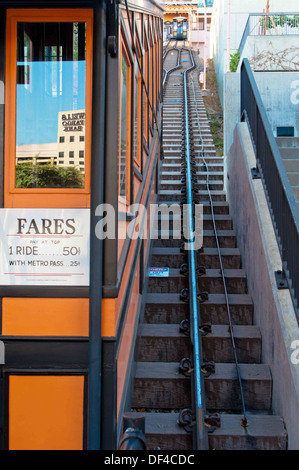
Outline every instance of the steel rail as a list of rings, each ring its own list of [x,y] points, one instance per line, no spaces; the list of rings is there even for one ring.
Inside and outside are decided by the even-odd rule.
[[[242,406],[243,418],[240,424],[244,427],[248,427],[248,423],[243,388],[242,381],[239,364],[236,347],[230,308],[227,287],[221,252],[218,234],[216,225],[213,201],[210,189],[209,172],[208,166],[204,157],[204,149],[203,138],[201,130],[198,110],[195,93],[193,77],[191,73],[194,100],[201,143],[201,155],[207,175],[206,188],[207,186],[208,195],[210,203],[213,227],[214,232],[216,241],[217,249],[220,265],[220,269],[223,283],[224,287],[224,291],[228,316],[229,327],[231,338],[234,357],[235,362],[236,366],[237,374],[240,390]]]
[[[189,274],[189,297],[190,313],[191,337],[193,346],[194,374],[194,402],[196,426],[196,433],[195,440],[196,450],[203,450],[207,449],[207,437],[205,429],[205,413],[204,390],[204,386],[201,368],[201,363],[202,359],[201,354],[201,337],[199,329],[200,325],[199,321],[200,317],[200,312],[198,303],[197,292],[196,259],[196,255],[194,245],[194,218],[193,207],[192,184],[192,177],[190,155],[189,115],[188,108],[187,77],[187,73],[194,69],[195,65],[191,51],[186,49],[189,54],[191,66],[183,71],[184,103],[185,135],[186,184],[186,195],[188,211],[188,228],[189,236],[187,237],[189,242],[188,258]]]

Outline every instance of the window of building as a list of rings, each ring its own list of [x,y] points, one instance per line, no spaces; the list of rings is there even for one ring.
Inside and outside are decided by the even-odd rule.
[[[74,151],[69,151],[69,156],[70,160],[72,158],[74,158]]]
[[[85,139],[84,136],[81,135],[79,139],[81,141],[79,142],[84,142]]]
[[[64,158],[64,152],[59,152],[59,158]]]
[[[84,152],[85,151],[81,150],[79,152],[79,158],[84,158]],[[81,165],[81,162],[80,163]]]
[[[75,137],[74,136],[70,136],[70,142],[74,142],[75,141]]]
[[[66,142],[65,141],[65,137],[61,136],[59,138],[59,142],[62,143]]]
[[[290,137],[294,137],[294,127],[292,126],[288,127],[277,127],[277,137],[284,137],[282,136]]]

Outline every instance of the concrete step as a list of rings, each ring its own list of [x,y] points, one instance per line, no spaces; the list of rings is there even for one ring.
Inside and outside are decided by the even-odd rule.
[[[299,172],[299,160],[293,159],[284,159],[283,161],[285,168],[288,174],[289,173],[295,173]]]
[[[167,294],[155,294],[147,294],[144,316],[144,322],[155,324],[165,323],[172,324],[178,324],[183,320],[189,317],[189,304],[181,301],[179,293]],[[224,294],[209,294],[207,301],[200,304],[201,323],[211,322],[213,324],[228,324],[228,315],[226,302]],[[230,312],[232,319],[233,325],[252,325],[253,321],[253,306],[252,301],[249,295],[239,294],[231,294],[227,297],[229,298]]]
[[[185,147],[170,148],[169,150],[169,146],[163,146],[163,151],[164,157],[174,157],[181,158],[183,153],[183,148]],[[216,150],[208,147],[206,147],[203,149],[205,153],[206,158],[207,157],[216,156]],[[193,150],[192,148],[191,151],[194,155],[196,157],[202,150],[201,145],[199,149],[196,145]]]
[[[191,379],[180,373],[178,363],[162,362],[137,362],[134,383],[134,390],[132,404],[132,408],[179,409],[191,406]],[[242,404],[238,385],[236,364],[215,363],[215,372],[204,379],[206,403],[207,410],[240,410]],[[271,406],[272,388],[272,381],[269,366],[261,364],[239,364],[242,380],[244,397],[248,410],[269,410]]]
[[[170,230],[159,230],[153,234],[158,237],[154,241],[153,246],[156,248],[161,247],[176,248],[180,248],[182,243],[180,231],[168,229]],[[220,230],[217,232],[220,248],[236,248],[236,236],[233,230]],[[215,234],[213,230],[203,230],[203,246],[206,248],[213,248],[217,247]],[[172,238],[176,236],[179,238]]]
[[[233,230],[233,226],[232,217],[228,215],[215,215],[215,222],[217,230],[229,231]],[[158,216],[158,220],[161,221],[169,220],[169,226],[171,230],[173,227],[173,221],[181,220],[181,216],[170,213],[169,218],[167,215],[163,215],[159,213]],[[214,230],[213,219],[211,215],[203,215],[203,230]]]
[[[169,272],[169,277],[159,278],[161,277],[148,277],[148,293],[166,294],[169,293],[180,293],[182,289],[187,288],[189,284],[188,281],[188,277],[180,274],[180,270],[171,268]],[[219,293],[217,294],[224,293],[223,281],[219,269],[207,269],[206,274],[198,278],[198,284],[200,292]],[[228,294],[247,294],[247,284],[245,272],[241,269],[227,269],[224,271]]]
[[[220,201],[222,202],[213,202],[213,206],[214,214],[217,215],[222,215],[229,214],[229,204],[226,202]],[[211,209],[210,202],[208,201],[201,201],[201,203],[203,207],[203,211],[204,215],[209,214],[211,214]],[[164,200],[163,204],[170,206],[176,201],[168,200]]]
[[[173,164],[177,165],[177,169],[179,164],[180,166],[184,160],[184,152],[182,151],[180,152],[176,152],[176,155],[172,156],[168,156],[167,153],[164,153],[163,163],[166,164]],[[205,156],[205,160],[208,165],[215,164],[219,163],[223,165],[223,157],[218,157],[214,155],[214,152],[213,155],[207,155]],[[194,158],[198,163],[199,165],[202,161],[201,156],[197,156],[197,153]]]
[[[249,427],[243,428],[240,424],[242,416],[238,414],[224,414],[220,414],[221,424],[220,428],[216,428],[212,434],[208,434],[209,450],[287,450],[287,435],[282,418],[276,416],[256,414],[253,413],[248,416]],[[145,430],[147,446],[148,450],[158,449],[165,450],[192,450],[192,435],[186,432],[182,427],[178,425],[179,413],[145,413]]]
[[[299,148],[299,138],[297,137],[280,137],[276,138],[276,140],[277,143],[279,148],[288,148],[292,147]]]
[[[185,187],[185,183],[183,183],[178,179],[179,180],[172,179],[169,180],[165,179],[161,179],[160,186],[160,190],[171,190],[176,191],[182,188],[183,187]],[[209,182],[209,189],[212,191],[222,191],[223,189],[223,181],[220,181],[214,180]],[[207,183],[206,181],[198,180],[195,184],[194,182],[194,187],[201,191],[205,190],[207,187]]]
[[[299,171],[297,172],[288,173],[288,177],[291,185],[293,187],[299,186]]]
[[[299,186],[293,186],[292,188],[296,201],[299,202]]]
[[[168,201],[181,201],[182,197],[182,193],[181,190],[162,190],[162,188],[159,192],[158,200],[159,202]],[[215,190],[211,192],[212,200],[216,202],[225,201],[226,201],[226,192],[224,191],[215,191]],[[204,201],[208,200],[208,191],[204,190],[200,190],[196,195],[196,199],[200,201]]]
[[[141,331],[138,359],[139,362],[178,362],[184,357],[189,357],[192,353],[192,349],[189,335],[187,336],[180,332],[179,325],[171,324],[144,324]],[[234,361],[231,336],[227,325],[213,325],[210,333],[202,338],[202,357],[205,362],[213,361],[217,363],[230,363]],[[234,335],[238,358],[241,363],[260,363],[261,357],[261,335],[258,327],[254,326],[234,326]]]
[[[181,252],[180,248],[159,248],[155,247],[152,249],[151,266],[156,267],[166,267],[179,269],[182,264],[187,263],[187,253]],[[208,269],[220,269],[220,262],[217,248],[204,248],[203,253],[197,254],[197,262],[198,266],[204,266]],[[222,262],[225,269],[240,269],[241,262],[240,251],[236,248],[222,248],[221,251]]]
[[[299,148],[280,148],[280,153],[283,159],[290,159],[299,160]]]
[[[161,173],[161,181],[163,181],[163,179],[174,180],[180,180],[182,177],[182,173],[179,171],[174,171],[174,170],[173,166],[169,168],[163,168],[162,172]],[[209,175],[209,181],[222,181],[223,183],[224,177],[224,172],[220,172],[216,171],[218,172],[210,172]],[[207,181],[207,172],[202,171],[198,171],[193,175],[197,177],[199,182],[202,181]],[[178,168],[177,164],[175,168]]]
[[[207,159],[207,164],[209,175],[210,173],[219,172],[223,172],[224,168],[224,167],[223,163],[213,163],[209,164]],[[176,163],[172,164],[167,161],[163,160],[163,162],[162,167],[163,171],[172,171],[180,169],[178,163]],[[200,159],[199,161],[195,167],[196,171],[208,173],[205,171],[205,167],[202,163]]]

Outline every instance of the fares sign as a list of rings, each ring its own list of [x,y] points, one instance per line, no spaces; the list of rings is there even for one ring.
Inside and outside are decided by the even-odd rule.
[[[0,209],[0,285],[45,286],[89,286],[89,255],[90,209]]]

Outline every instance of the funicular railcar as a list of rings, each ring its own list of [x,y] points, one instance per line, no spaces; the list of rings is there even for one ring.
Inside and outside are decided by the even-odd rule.
[[[127,392],[130,388],[135,340],[142,300],[144,274],[149,252],[149,239],[131,239],[126,234],[126,229],[135,217],[130,208],[133,203],[141,203],[146,207],[156,199],[160,152],[163,10],[154,0],[109,1],[95,0],[45,0],[8,1],[0,0],[0,81],[1,87],[0,126],[1,228],[1,249],[0,286],[1,308],[0,343],[5,349],[5,359],[1,354],[0,449],[117,449],[122,415],[127,406]],[[111,209],[115,237],[99,237],[98,225]]]
[[[185,17],[176,17],[174,18],[173,19],[173,33],[172,38],[178,40],[187,40],[188,24],[188,19]]]

